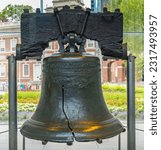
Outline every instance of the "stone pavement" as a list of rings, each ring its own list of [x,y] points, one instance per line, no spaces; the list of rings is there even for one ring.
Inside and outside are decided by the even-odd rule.
[[[66,144],[52,143],[48,143],[47,145],[43,146],[40,141],[33,140],[29,139],[26,138],[26,143],[25,141],[26,146],[26,150],[99,150],[118,150],[118,136],[116,136],[116,137],[104,140],[102,144],[98,144],[95,142],[79,143],[81,142],[74,142],[72,146],[67,146]],[[136,131],[136,150],[143,150],[144,148],[144,132],[140,131]],[[0,134],[0,150],[8,150],[8,132],[6,133]],[[121,134],[121,150],[127,150],[127,132]],[[22,139],[23,139],[19,131],[18,134],[18,150],[22,150]],[[0,124],[0,132],[7,130],[8,130],[8,125],[6,124]],[[136,128],[144,130],[144,126],[143,122],[137,122],[136,127]],[[124,122],[123,123],[126,127],[126,122]],[[20,124],[19,126],[21,126]]]

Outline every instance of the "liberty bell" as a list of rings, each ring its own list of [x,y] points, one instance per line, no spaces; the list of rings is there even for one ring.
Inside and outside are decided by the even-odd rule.
[[[65,143],[73,142],[75,138],[75,140],[81,142],[99,140],[112,137],[121,133],[124,129],[119,121],[110,114],[105,104],[102,92],[101,85],[101,75],[100,62],[99,58],[85,54],[68,52],[51,55],[43,60],[43,71],[42,88],[40,101],[36,111],[30,120],[26,121],[21,129],[21,133],[25,136],[29,138],[36,139],[44,141],[61,142],[67,142]]]
[[[40,140],[44,142],[48,142],[71,143],[75,140],[79,142],[96,141],[101,144],[102,139],[110,138],[119,134],[125,130],[122,125],[118,119],[114,118],[107,108],[104,100],[101,85],[101,76],[100,61],[98,57],[87,54],[84,50],[85,40],[81,34],[79,37],[76,33],[72,32],[65,34],[62,32],[62,36],[63,38],[58,39],[60,49],[59,52],[61,53],[54,54],[48,57],[44,58],[43,63],[42,78],[42,82],[41,97],[39,103],[35,112],[31,118],[25,122],[20,130],[23,136],[33,139]],[[59,15],[56,15],[61,31],[62,31],[62,25],[61,26]],[[83,28],[86,26],[87,19],[86,18]],[[66,16],[66,9],[64,14]],[[84,28],[83,30],[82,34],[85,30]],[[87,16],[89,15],[87,12]]]

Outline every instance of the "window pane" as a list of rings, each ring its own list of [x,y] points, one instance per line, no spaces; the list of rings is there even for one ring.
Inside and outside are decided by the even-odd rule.
[[[0,64],[0,75],[1,77],[5,77],[6,71],[5,65],[4,64]]]
[[[12,39],[11,42],[11,51],[16,51],[16,49],[17,39]]]
[[[57,50],[59,49],[59,45],[57,41],[55,41],[54,44],[54,49]]]
[[[52,42],[49,42],[49,47],[46,49],[51,50],[52,50]]]
[[[94,41],[92,40],[87,40],[87,47],[90,48],[94,48]]]
[[[0,42],[0,52],[4,52],[5,50],[5,42],[6,41],[2,40]]]
[[[28,76],[29,74],[29,65],[24,65],[24,76]]]
[[[34,70],[33,75],[34,81],[40,81],[41,79],[41,64],[34,64],[34,68],[33,66]]]

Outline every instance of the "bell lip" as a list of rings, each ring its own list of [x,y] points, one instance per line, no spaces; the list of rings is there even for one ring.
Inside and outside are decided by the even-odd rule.
[[[97,141],[99,139],[106,139],[111,138],[118,135],[122,132],[124,131],[124,127],[123,127],[121,122],[117,119],[116,118],[112,118],[108,121],[114,121],[114,124],[112,125],[116,124],[116,129],[109,134],[106,133],[108,133],[107,128],[102,129],[102,132],[99,133],[102,133],[98,135],[97,133],[93,132],[80,132],[80,133],[76,130],[74,131],[73,129],[73,135],[72,132],[70,130],[65,132],[66,131],[62,132],[56,131],[55,130],[54,137],[49,136],[45,136],[45,133],[42,137],[42,134],[33,134],[32,132],[28,132],[29,130],[28,131],[23,129],[24,127],[24,126],[28,126],[30,123],[32,127],[29,127],[34,129],[34,125],[35,127],[37,126],[31,123],[37,123],[39,122],[31,119],[30,119],[25,122],[20,131],[22,135],[30,139],[38,140],[43,141],[53,142],[62,143],[74,142],[74,140],[78,142],[88,142]],[[40,123],[40,127],[44,125],[46,124]],[[107,122],[105,121],[101,122],[103,123]],[[42,129],[39,129],[35,132],[39,132],[37,131]],[[48,131],[51,132],[53,131]],[[63,136],[64,134],[64,138]]]
[[[36,136],[33,134],[24,130],[21,128],[20,131],[23,136],[28,138],[31,139],[41,141],[52,142],[63,143],[74,142],[74,137],[72,136],[68,136],[68,138],[64,137],[65,138],[59,137],[57,137],[52,139],[52,136],[51,138],[43,136],[43,138],[41,134],[39,137],[37,133],[36,135],[38,136]]]
[[[70,140],[69,138],[63,138],[65,139],[60,138],[60,139],[58,138],[53,140],[46,138],[43,137],[43,138],[32,136],[34,135],[30,133],[25,131],[22,129],[20,131],[22,135],[30,139],[41,141],[53,142],[60,143],[65,143],[77,141],[78,142],[88,142],[97,141],[99,139],[103,140],[114,137],[120,134],[124,131],[124,128],[120,128],[122,129],[118,129],[115,133],[114,131],[114,134],[111,134],[107,136],[106,134],[105,136],[98,138],[99,137],[95,138],[89,138],[85,137],[85,136],[81,138],[76,136],[76,134],[75,136],[71,136]],[[75,134],[77,133],[73,133]]]
[[[78,133],[75,131],[74,130],[75,136],[75,140],[79,142],[97,141],[99,139],[106,139],[111,138],[120,134],[125,131],[125,129],[122,124],[118,119],[113,116],[112,117],[111,119],[100,122],[101,126],[105,128],[100,129],[105,132],[101,132],[101,134],[99,135],[94,132],[90,132],[88,136],[88,132],[87,134],[86,132],[84,137],[83,132],[79,133]],[[110,133],[107,134],[108,131],[106,130],[109,129],[105,126],[108,125],[111,124],[111,126],[115,126],[115,130]],[[79,134],[79,136],[78,136],[75,134]],[[94,137],[95,135],[95,139]],[[91,137],[93,138],[90,138]]]
[[[40,133],[33,134],[33,132],[28,132],[28,131],[23,129],[25,125],[26,126],[29,126],[29,124],[33,127],[29,127],[33,129],[30,130],[34,129],[34,127],[39,127],[40,125],[40,128],[44,126],[45,124],[38,121],[34,120],[31,118],[25,122],[22,126],[20,130],[21,134],[26,137],[30,139],[43,141],[52,142],[63,143],[74,142],[74,138],[71,132],[70,131],[70,130],[65,132],[65,131],[61,133],[60,134],[58,130],[56,134],[56,130],[54,136],[56,137],[52,137],[48,135],[49,136],[45,136],[45,134],[43,134],[43,137],[41,133],[39,134]],[[65,133],[65,135],[68,134],[68,136],[63,136]],[[41,131],[41,129],[38,130]],[[51,130],[50,132],[52,132]],[[38,125],[35,125],[36,124]]]
[[[85,137],[85,136],[81,138],[79,137],[80,138],[75,137],[75,140],[78,142],[91,142],[89,141],[93,142],[91,141],[97,141],[99,139],[103,140],[111,138],[116,136],[120,134],[124,131],[124,128],[123,127],[117,130],[112,134],[109,134],[108,137],[106,133],[103,137],[102,134],[100,138],[99,137],[95,138],[89,138]],[[76,134],[76,133],[75,132],[75,134]]]

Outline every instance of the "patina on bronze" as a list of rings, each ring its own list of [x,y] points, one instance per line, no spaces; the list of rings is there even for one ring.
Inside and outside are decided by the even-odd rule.
[[[47,47],[48,40],[58,40],[60,49],[58,54],[54,54],[48,57],[43,60],[43,69],[42,88],[40,101],[33,117],[24,123],[20,131],[26,137],[42,141],[45,145],[48,141],[55,142],[66,143],[69,145],[75,140],[80,142],[91,141],[96,141],[101,144],[102,139],[113,137],[125,130],[119,120],[113,117],[109,112],[104,101],[101,85],[101,76],[100,61],[97,57],[86,54],[84,48],[85,42],[87,37],[91,37],[91,39],[98,40],[102,48],[102,53],[105,48],[107,56],[115,56],[118,58],[126,58],[126,49],[123,50],[122,43],[122,14],[117,11],[113,13],[94,14],[90,16],[90,12],[87,8],[86,12],[79,8],[72,10],[65,6],[65,9],[59,12],[56,9],[54,14],[45,14],[44,18],[41,17],[44,15],[36,14],[32,15],[25,13],[22,17],[22,30],[27,36],[23,36],[22,43],[17,49],[17,59],[22,59],[26,57],[32,57],[41,55],[42,51]],[[47,20],[54,19],[54,24],[50,24],[50,28],[47,28],[49,24],[45,27],[46,29],[42,31],[39,25],[45,24],[48,22],[43,22],[46,17]],[[97,26],[90,25],[93,20],[99,20],[103,26],[96,30]],[[36,27],[36,33],[29,32],[33,26]],[[31,26],[30,21],[36,19],[37,22]],[[105,24],[109,26],[109,28],[104,28]],[[53,29],[57,29],[52,32],[48,32]],[[65,17],[70,19],[61,19]],[[76,19],[72,21],[72,17]],[[90,33],[91,29],[95,29]],[[111,33],[113,37],[110,38]]]
[[[91,141],[108,138],[115,136],[121,133],[124,129],[120,122],[110,114],[105,104],[102,92],[101,85],[100,66],[100,62],[98,58],[93,56],[78,54],[80,53],[61,53],[50,56],[44,59],[43,64],[43,71],[42,88],[40,101],[36,111],[30,120],[25,122],[21,129],[21,133],[26,137],[30,138],[44,141],[61,142],[67,142],[65,143],[73,142],[75,138],[75,140],[81,142],[87,141]]]

